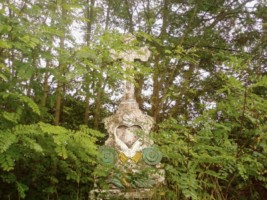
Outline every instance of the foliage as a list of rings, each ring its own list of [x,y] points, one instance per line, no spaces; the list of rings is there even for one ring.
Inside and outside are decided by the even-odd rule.
[[[18,198],[37,199],[57,198],[66,199],[85,198],[88,194],[88,188],[93,180],[91,174],[94,169],[94,165],[96,164],[97,148],[96,144],[97,138],[102,137],[100,133],[91,129],[81,126],[79,130],[73,131],[58,126],[54,126],[40,122],[39,124],[25,125],[18,125],[10,129],[2,130],[0,135],[1,139],[0,147],[1,151],[0,158],[1,184],[1,199],[9,198],[14,199]]]
[[[30,116],[35,117],[41,114],[37,105],[28,97],[24,95],[16,93],[1,93],[1,106],[6,109],[0,111],[1,120],[0,139],[0,199],[54,199],[58,198],[63,199],[82,199],[87,197],[88,193],[88,188],[93,182],[93,178],[91,175],[97,162],[96,160],[97,154],[97,144],[98,139],[103,137],[103,134],[86,126],[81,126],[75,131],[58,126],[54,126],[43,122],[35,123],[31,118],[31,124],[27,125],[30,119],[24,119]]]
[[[266,1],[262,0],[253,1],[249,0],[232,1],[218,0],[212,2],[205,0],[176,1],[172,0],[131,1],[123,0],[61,0],[57,1],[41,0],[0,0],[0,199],[85,199],[93,183],[94,176],[104,174],[108,169],[96,168],[96,148],[105,141],[97,130],[105,131],[101,120],[116,110],[119,100],[122,95],[122,82],[126,79],[135,83],[135,95],[141,109],[153,117],[156,122],[154,137],[165,156],[163,162],[166,172],[167,186],[160,191],[167,199],[265,199],[267,182],[266,168],[266,120],[267,113],[266,102],[267,88],[266,84],[267,24]],[[132,69],[122,70],[121,60],[114,60],[110,54],[111,49],[122,51],[141,47],[147,45],[152,53],[148,62],[134,61]],[[123,33],[135,35],[137,39],[127,44]]]
[[[170,118],[162,123],[158,132],[155,137],[165,156],[164,162],[167,175],[167,188],[172,191],[173,198],[182,199],[263,199],[266,195],[266,184],[267,178],[266,169],[267,165],[266,158],[266,117],[267,109],[266,88],[267,84],[265,76],[250,75],[246,77],[246,82],[240,81],[232,75],[224,76],[224,85],[215,92],[214,97],[217,99],[216,104],[213,108],[206,108],[201,115],[190,121],[185,120],[185,118]],[[260,86],[263,93],[256,92],[255,88]],[[243,74],[248,67],[241,66]]]

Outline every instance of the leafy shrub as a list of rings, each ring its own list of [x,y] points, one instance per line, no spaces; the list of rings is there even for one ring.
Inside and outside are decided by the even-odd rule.
[[[95,144],[97,138],[103,136],[98,132],[82,126],[79,131],[72,131],[58,126],[54,126],[39,122],[41,123],[30,125],[18,125],[11,129],[1,130],[0,135],[0,170],[1,174],[0,185],[0,195],[1,199],[9,198],[14,199],[17,197],[29,199],[40,199],[55,198],[66,199],[86,196],[88,189],[93,180],[91,174],[94,169],[97,153],[97,147]]]
[[[266,117],[267,109],[266,88],[267,84],[266,77],[258,77],[257,81],[252,75],[251,84],[245,85],[231,75],[225,80],[226,84],[215,93],[215,98],[219,99],[214,108],[205,110],[202,115],[197,117],[193,120],[189,121],[182,117],[166,119],[161,125],[158,132],[154,134],[154,138],[160,146],[164,156],[163,162],[165,166],[167,182],[167,189],[171,199],[242,199],[246,200],[255,199],[264,199],[267,194],[267,156]],[[266,91],[257,92],[257,87],[263,87]]]

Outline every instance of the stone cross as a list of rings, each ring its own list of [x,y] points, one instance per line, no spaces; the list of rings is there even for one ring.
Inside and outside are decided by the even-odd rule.
[[[132,67],[131,62],[133,62],[138,59],[142,61],[147,61],[150,56],[151,52],[149,50],[147,46],[146,47],[142,47],[136,50],[114,51],[113,49],[109,52],[111,53],[111,57],[116,60],[120,59],[123,61],[122,64],[123,69],[125,70],[128,68],[132,69],[133,65]],[[133,83],[129,81],[125,81],[124,84],[124,100],[126,101],[131,100],[135,100],[134,91],[134,85]],[[134,38],[133,36],[129,36],[131,37],[125,39],[129,39],[125,42],[129,44]]]
[[[122,199],[152,199],[154,188],[164,184],[165,176],[164,177],[165,172],[160,163],[162,155],[159,149],[155,146],[153,140],[148,136],[154,124],[153,118],[145,114],[140,110],[137,102],[134,96],[134,84],[129,81],[125,81],[124,86],[124,98],[119,105],[116,113],[104,119],[104,124],[109,136],[105,143],[99,150],[100,155],[99,159],[100,165],[114,166],[106,177],[98,181],[100,183],[105,181],[108,185],[108,189],[101,188],[90,191],[90,199],[99,199],[102,197],[107,197],[107,199],[120,196],[125,197]],[[110,50],[110,52],[113,59],[122,59],[122,69],[133,68],[132,62],[137,59],[143,61],[147,61],[150,55],[149,47],[142,47],[138,49],[121,51]],[[125,38],[131,41],[134,39],[132,35]],[[95,194],[97,194],[99,198],[95,198]]]

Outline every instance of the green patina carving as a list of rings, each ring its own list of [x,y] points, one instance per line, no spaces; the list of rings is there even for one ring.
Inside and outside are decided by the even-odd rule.
[[[162,154],[158,148],[154,147],[148,147],[143,149],[143,159],[146,164],[152,165],[156,165],[156,164],[160,163],[160,162],[162,158]]]
[[[110,183],[114,185],[119,188],[123,189],[128,188],[150,188],[156,185],[156,180],[155,180],[152,178],[148,176],[150,175],[144,172],[140,171],[141,172],[132,173],[128,173],[118,174],[114,175],[110,181]]]
[[[118,156],[116,150],[113,148],[105,146],[103,146],[99,148],[100,155],[98,160],[99,160],[100,163],[106,165],[114,165],[116,162],[118,158]]]

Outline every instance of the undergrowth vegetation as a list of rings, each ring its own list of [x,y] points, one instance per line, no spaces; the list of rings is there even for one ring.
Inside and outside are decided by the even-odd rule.
[[[214,92],[214,98],[218,99],[215,107],[205,110],[202,115],[197,117],[189,122],[182,116],[178,118],[170,118],[160,124],[159,131],[154,134],[154,138],[160,146],[164,156],[164,163],[166,172],[168,196],[169,194],[171,199],[207,199],[222,200],[231,199],[235,200],[240,199],[264,199],[267,194],[267,133],[267,126],[266,122],[267,118],[267,112],[266,89],[264,94],[261,88],[266,86],[267,81],[266,77],[251,76],[248,80],[249,84],[243,85],[232,76],[224,77],[224,84],[222,88]]]

